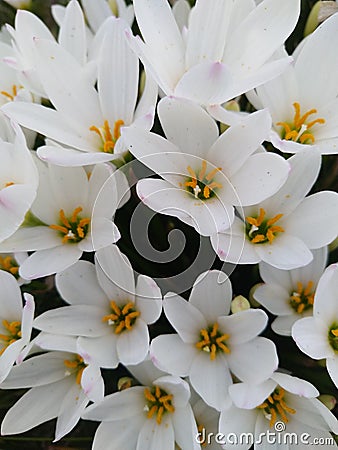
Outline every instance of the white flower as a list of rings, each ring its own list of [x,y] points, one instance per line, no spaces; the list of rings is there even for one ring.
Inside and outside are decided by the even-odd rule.
[[[313,250],[313,260],[306,266],[288,271],[275,268],[261,261],[259,267],[260,275],[265,283],[257,288],[253,294],[256,301],[266,308],[273,314],[279,316],[271,323],[271,327],[277,334],[290,336],[292,325],[300,318],[312,315],[313,309],[315,291],[319,280],[326,266],[327,260],[327,246],[317,250]]]
[[[0,252],[36,251],[20,265],[19,273],[22,277],[29,280],[60,272],[76,262],[81,256],[84,251],[91,252],[118,240],[120,236],[118,229],[112,220],[119,202],[119,190],[111,167],[105,164],[96,166],[90,176],[89,181],[86,171],[81,167],[69,168],[47,165],[36,158],[40,176],[40,182],[36,199],[31,208],[31,213],[22,227],[8,239],[0,244]],[[127,183],[122,173],[120,179],[123,188]]]
[[[215,122],[202,107],[188,100],[165,97],[158,103],[158,115],[167,140],[153,133],[147,132],[135,127],[124,127],[121,132],[132,154],[156,173],[161,175],[164,179],[148,179],[140,180],[137,186],[137,192],[142,201],[153,210],[180,218],[184,222],[193,226],[201,235],[208,236],[216,232],[225,230],[230,227],[234,219],[234,205],[239,206],[253,204],[273,194],[286,180],[289,167],[285,160],[267,152],[256,152],[265,138],[270,126],[270,118],[266,112],[255,113],[247,117],[239,124],[230,128],[220,136]]]
[[[338,75],[338,68],[336,54],[338,43],[337,29],[338,25],[338,14],[335,14],[321,25],[308,37],[299,46],[295,51],[293,64],[279,77],[257,88],[255,93],[250,95],[250,99],[257,108],[268,108],[271,114],[273,122],[273,130],[271,134],[271,141],[275,147],[286,153],[295,153],[308,146],[318,148],[322,154],[338,153],[337,147],[338,141],[338,131],[336,126],[338,114],[338,104],[337,100],[338,88],[334,81]]]
[[[304,150],[288,159],[291,169],[287,180],[278,192],[263,202],[237,211],[242,218],[236,217],[232,227],[227,231],[211,237],[213,247],[220,258],[229,262],[244,264],[253,264],[263,261],[279,269],[289,270],[309,264],[313,257],[310,250],[322,247],[330,243],[336,238],[338,231],[337,225],[338,219],[338,193],[329,191],[322,191],[305,197],[313,185],[318,175],[321,162],[320,153],[315,148],[310,152]]]
[[[150,351],[151,358],[155,365],[171,374],[184,377],[189,376],[190,382],[193,387],[206,403],[218,410],[222,410],[229,402],[228,389],[232,382],[231,373],[241,380],[254,383],[259,383],[270,376],[279,364],[274,344],[266,338],[256,336],[265,329],[267,322],[267,315],[261,310],[249,310],[236,313],[228,316],[232,297],[232,288],[229,280],[223,272],[215,271],[210,271],[200,275],[195,282],[188,302],[178,295],[171,293],[165,295],[163,305],[166,316],[178,334],[160,335],[152,341]]]
[[[314,302],[313,317],[308,317],[301,319],[294,324],[292,330],[292,336],[299,348],[313,359],[326,359],[326,364],[329,375],[338,388],[338,304],[337,297],[338,275],[338,268],[337,264],[331,264],[325,271],[319,281],[316,292]]]
[[[55,436],[55,441],[60,439],[74,428],[89,401],[97,402],[102,400],[104,393],[104,385],[99,368],[92,357],[81,349],[74,337],[65,337],[42,334],[35,339],[35,343],[43,348],[53,350],[47,353],[29,358],[21,364],[13,368],[10,375],[1,386],[1,388],[8,389],[31,388],[7,412],[1,426],[1,434],[6,435],[22,433],[52,419],[57,418]]]
[[[320,444],[321,448],[329,450],[335,443],[329,431],[338,432],[338,422],[331,412],[316,398],[319,394],[316,388],[307,381],[281,373],[275,372],[270,379],[256,386],[244,383],[235,384],[230,387],[229,391],[234,404],[221,412],[219,430],[224,436],[224,449],[247,450],[254,442],[254,449],[277,449],[284,448],[290,450],[296,450],[300,448],[306,448],[320,439],[328,444]],[[250,438],[241,442],[239,437],[246,433]],[[293,434],[293,439],[289,438]]]
[[[0,232],[0,242],[11,236],[19,227],[24,220],[25,215],[31,206],[36,196],[38,183],[38,172],[33,160],[31,154],[26,145],[25,137],[19,127],[15,126],[15,135],[13,143],[7,142],[0,138],[0,155],[1,159],[0,182],[0,221],[1,225]]]
[[[126,450],[145,449],[149,450],[170,449],[174,450],[176,443],[181,450],[200,450],[200,445],[196,442],[197,427],[189,401],[190,397],[190,391],[188,383],[180,378],[160,373],[149,366],[150,362],[146,361],[138,366],[132,366],[131,371],[143,385],[135,386],[113,394],[106,396],[100,404],[89,406],[83,414],[82,418],[101,422],[95,434],[92,449],[97,450],[104,448],[112,450]]]
[[[25,304],[22,308],[22,296],[16,280],[10,273],[0,270],[0,363],[0,385],[4,381],[10,372],[14,363],[20,363],[21,359],[20,354],[29,343],[31,334],[35,306],[33,297],[27,293],[24,294]]]
[[[139,68],[138,58],[130,49],[124,35],[127,24],[121,19],[110,18],[106,24],[98,58],[98,91],[93,85],[92,81],[86,76],[83,68],[72,54],[54,41],[43,39],[35,39],[33,45],[37,59],[36,67],[45,91],[55,109],[37,105],[28,105],[21,102],[15,102],[15,107],[11,108],[8,104],[3,107],[5,114],[27,127],[33,129],[67,147],[48,145],[39,149],[38,154],[41,158],[54,164],[67,166],[88,165],[121,158],[128,148],[120,137],[120,126],[135,124],[149,130],[153,122],[153,112],[157,97],[157,88],[149,76],[143,95],[136,108],[138,90]]]
[[[97,363],[104,368],[115,368],[120,362],[126,365],[137,364],[144,360],[148,352],[149,346],[149,334],[147,324],[153,323],[159,318],[162,308],[161,292],[155,282],[150,278],[143,275],[139,276],[135,285],[133,270],[127,258],[119,250],[115,245],[98,250],[95,257],[95,265],[85,261],[80,261],[56,276],[56,285],[62,298],[72,305],[48,311],[34,320],[34,327],[44,331],[62,335],[83,336],[78,342],[84,350],[94,355]]]
[[[289,59],[284,57],[278,60],[270,60],[275,51],[283,44],[297,23],[300,7],[299,0],[287,0],[282,3],[271,0],[266,0],[256,8],[253,2],[245,2],[244,8],[241,1],[198,0],[189,17],[189,25],[186,38],[183,37],[167,0],[133,0],[135,14],[144,42],[138,37],[129,36],[130,43],[166,95],[188,98],[204,105],[222,103],[280,74],[289,63]]]

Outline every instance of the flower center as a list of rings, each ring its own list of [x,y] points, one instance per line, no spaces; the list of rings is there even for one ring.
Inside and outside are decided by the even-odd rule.
[[[278,126],[282,126],[283,130],[281,135],[283,139],[301,143],[302,144],[313,144],[315,140],[314,136],[311,130],[312,127],[317,124],[325,124],[325,118],[319,118],[309,121],[308,120],[310,116],[317,113],[317,109],[311,109],[302,115],[300,111],[301,110],[300,105],[297,101],[293,105],[295,111],[294,118],[292,123],[284,122],[279,122],[275,124]]]
[[[102,144],[102,151],[106,153],[114,153],[114,148],[116,143],[120,136],[120,128],[124,125],[124,121],[120,119],[115,122],[113,132],[112,132],[108,121],[105,119],[103,126],[99,128],[93,125],[88,130],[95,132],[100,137]]]
[[[303,284],[300,282],[297,283],[297,291],[293,292],[289,299],[289,303],[292,308],[299,314],[312,308],[314,303],[314,293],[313,289],[314,283],[311,279],[305,288],[303,288]]]
[[[3,327],[7,330],[7,334],[0,334],[0,339],[2,347],[0,350],[0,356],[5,351],[7,347],[21,338],[21,322],[19,321],[8,322],[5,318],[2,322]]]
[[[76,383],[79,384],[81,383],[81,379],[83,371],[87,366],[84,362],[83,358],[79,355],[76,355],[76,358],[73,360],[64,360],[64,364],[66,368],[66,370],[65,375],[68,376],[72,374],[76,373]]]
[[[140,315],[140,312],[136,310],[133,302],[130,302],[121,307],[118,306],[114,301],[110,301],[110,305],[112,313],[107,315],[102,318],[102,321],[114,326],[115,334],[119,334],[126,330],[131,330],[137,319]]]
[[[201,169],[196,173],[190,166],[186,167],[190,177],[184,184],[184,185],[189,192],[193,194],[196,199],[200,198],[203,200],[211,198],[215,195],[215,189],[222,188],[222,184],[215,181],[213,181],[218,172],[222,170],[221,168],[216,168],[207,173],[207,163],[204,159],[202,162]]]
[[[0,270],[3,270],[9,272],[16,277],[18,276],[18,273],[19,267],[15,260],[10,256],[2,257],[0,255]]]
[[[266,211],[262,208],[260,208],[260,212],[258,217],[246,217],[246,233],[249,239],[253,244],[264,243],[269,242],[271,245],[277,233],[286,231],[281,227],[274,224],[282,218],[283,214],[278,214],[274,217],[270,219],[265,219]]]
[[[199,341],[195,344],[197,348],[211,354],[210,355],[210,359],[213,360],[216,358],[216,353],[219,351],[230,354],[230,350],[226,343],[230,336],[229,334],[223,334],[218,330],[219,326],[216,321],[212,326],[200,330],[200,334]]]
[[[338,324],[336,323],[334,323],[330,328],[329,330],[328,337],[329,342],[331,346],[336,353],[338,352]]]
[[[173,413],[175,409],[172,403],[173,395],[171,394],[168,395],[166,391],[162,390],[159,386],[155,386],[151,389],[145,387],[144,393],[145,399],[148,401],[144,409],[147,413],[147,418],[150,419],[156,415],[156,421],[159,426],[161,424],[163,415],[168,412]]]
[[[77,207],[73,212],[72,216],[69,218],[66,217],[63,209],[60,210],[59,214],[60,220],[60,224],[55,224],[49,225],[49,228],[60,232],[63,237],[62,239],[62,243],[77,243],[84,239],[88,231],[90,222],[90,218],[82,218],[78,217],[81,211],[82,211],[82,207]]]
[[[5,97],[6,101],[13,101],[15,97],[16,97],[18,92],[22,87],[23,86],[12,85],[11,91],[10,92],[6,91],[0,91],[0,94]]]
[[[296,410],[286,405],[284,398],[285,394],[285,390],[281,387],[277,387],[271,395],[261,404],[257,408],[262,410],[265,417],[270,421],[269,425],[271,429],[276,423],[278,417],[280,417],[284,424],[290,422],[286,414],[295,414]]]

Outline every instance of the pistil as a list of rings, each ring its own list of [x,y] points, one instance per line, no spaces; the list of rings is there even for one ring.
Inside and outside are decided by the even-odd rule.
[[[194,198],[204,200],[208,199],[214,195],[216,189],[222,188],[222,184],[214,181],[214,179],[218,172],[222,170],[221,168],[215,168],[208,173],[207,172],[207,163],[204,159],[202,162],[201,169],[196,173],[190,166],[186,167],[190,177],[184,184],[188,191],[194,194]]]
[[[305,288],[304,288],[302,283],[300,282],[297,283],[297,290],[293,292],[290,298],[289,302],[292,308],[299,314],[300,314],[307,310],[312,309],[314,302],[314,293],[313,289],[314,283],[311,279]]]
[[[145,411],[147,411],[147,418],[150,419],[155,416],[157,424],[160,425],[162,421],[163,415],[167,413],[174,413],[175,409],[172,403],[173,399],[173,394],[168,394],[158,386],[155,386],[151,389],[145,387],[144,393],[145,399],[148,401],[145,407]]]
[[[226,341],[230,338],[230,334],[224,334],[219,331],[219,326],[216,321],[212,326],[200,330],[200,334],[199,341],[195,344],[197,348],[206,352],[210,354],[210,359],[213,360],[216,358],[216,354],[220,351],[228,354],[230,353],[230,349],[226,343]]]
[[[274,217],[270,219],[265,219],[266,211],[262,208],[260,208],[260,212],[258,217],[246,217],[246,233],[251,243],[255,244],[259,244],[269,242],[271,245],[277,234],[286,231],[281,226],[275,225],[283,216],[283,214],[278,214]]]
[[[84,239],[88,231],[90,222],[90,218],[80,218],[79,215],[82,211],[82,207],[78,207],[74,209],[71,217],[67,218],[63,209],[59,210],[60,224],[53,224],[48,227],[52,229],[60,232],[63,237],[62,239],[62,243],[75,243],[79,242]]]
[[[110,305],[112,313],[107,315],[102,318],[102,321],[114,326],[115,334],[119,334],[126,330],[131,330],[137,319],[140,315],[140,312],[136,310],[133,302],[130,302],[120,307],[117,305],[115,301],[110,301]]]

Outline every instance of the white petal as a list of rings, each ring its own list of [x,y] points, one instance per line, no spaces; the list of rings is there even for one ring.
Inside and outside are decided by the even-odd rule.
[[[119,230],[115,224],[112,220],[104,217],[97,217],[93,216],[91,224],[91,232],[87,234],[86,238],[79,242],[78,246],[82,251],[89,252],[96,251],[104,248],[116,242],[120,239],[121,235]]]
[[[127,257],[122,253],[120,251],[116,245],[110,245],[110,246],[97,251],[95,257],[97,274],[99,282],[109,299],[113,299],[118,304],[124,304],[134,300],[135,286],[134,276],[132,267]]]
[[[288,315],[292,314],[293,310],[289,303],[290,301],[290,291],[287,291],[284,287],[274,284],[266,284],[261,286],[260,286],[255,290],[254,295],[255,300],[259,302],[263,306],[269,310],[272,314],[277,315]]]
[[[229,68],[229,67],[220,62],[203,62],[189,69],[182,77],[177,84],[174,93],[178,97],[186,98],[200,104],[206,105],[215,104],[219,104],[231,99],[234,97],[234,80]]]
[[[337,313],[337,298],[338,272],[338,264],[332,264],[326,269],[319,282],[316,289],[314,311],[314,316],[324,322],[330,326],[333,319]]]
[[[84,127],[77,124],[71,123],[59,112],[50,108],[37,104],[25,102],[8,102],[2,109],[6,115],[16,121],[21,125],[25,127],[36,131],[48,137],[65,144],[86,151],[97,151],[96,147],[87,137],[87,131]]]
[[[271,329],[276,333],[283,336],[291,336],[291,331],[292,327],[297,320],[301,317],[303,317],[296,313],[286,316],[280,316],[275,319],[272,323],[271,325]]]
[[[250,205],[258,203],[274,194],[284,183],[287,178],[289,170],[289,165],[285,160],[277,155],[269,153],[259,153],[249,157],[246,162],[231,178],[231,182],[235,190],[239,200],[235,199],[234,205],[243,206]]]
[[[130,417],[126,420],[118,420],[111,422],[102,422],[97,429],[94,437],[92,449],[95,450],[108,450],[107,444],[109,445],[111,450],[118,450],[123,447],[126,450],[134,450],[136,447],[139,431],[146,419],[141,413],[141,415]]]
[[[27,344],[30,340],[31,334],[35,309],[34,297],[28,293],[24,293],[23,295],[25,300],[25,305],[23,309],[22,318],[21,331],[22,337]]]
[[[337,87],[328,74],[332,74],[337,73],[338,67],[334,56],[336,48],[337,37],[335,32],[337,28],[337,17],[333,16],[330,20],[326,21],[316,31],[305,43],[298,55],[295,64],[295,70],[300,81],[300,92],[301,98],[308,99],[308,89],[311,88],[311,100],[316,107],[327,103],[335,98],[338,92]],[[320,69],[320,64],[324,64],[329,72],[323,73]],[[309,77],[305,75],[312,66]],[[323,48],[325,48],[325,52],[323,54]],[[311,58],[311,63],[308,59]]]
[[[150,357],[154,364],[162,370],[177,376],[183,377],[188,376],[192,362],[198,353],[198,350],[193,345],[184,343],[178,335],[174,334],[170,335],[161,335],[152,340],[150,351]]]
[[[97,366],[93,364],[89,364],[83,371],[81,377],[81,385],[83,389],[84,393],[91,401],[95,402],[99,402],[103,400],[104,396],[104,381],[101,375],[101,371]]]
[[[150,450],[175,450],[175,438],[174,431],[172,423],[170,416],[164,416],[160,425],[160,427],[156,422],[155,418],[146,421],[142,427],[139,434],[137,443],[136,450],[141,450],[145,449]]]
[[[286,215],[295,210],[299,204],[310,190],[318,176],[321,164],[321,158],[319,152],[314,149],[310,151],[303,151],[295,155],[288,159],[288,163],[291,167],[287,180],[278,192],[265,201],[262,206],[265,209],[273,216],[280,213]]]
[[[27,185],[17,185],[15,184],[0,190],[0,220],[3,225],[2,225],[0,233],[0,242],[11,236],[19,227],[24,220],[26,212],[28,211],[31,206],[36,195],[36,190],[34,187]]]
[[[328,332],[328,328],[318,318],[317,320],[312,317],[307,317],[299,320],[292,326],[292,336],[300,350],[314,359],[320,359],[329,357],[333,357],[334,353],[333,349],[330,346],[327,336]]]
[[[201,274],[195,281],[190,295],[189,302],[197,308],[204,316],[208,324],[211,324],[216,321],[218,316],[223,316],[229,314],[232,297],[232,289],[230,280],[224,272],[213,270]],[[207,302],[207,300],[212,295],[212,302]]]
[[[336,354],[333,358],[327,358],[326,363],[328,372],[332,380],[336,387],[338,387],[338,358]]]
[[[41,39],[35,39],[35,45],[38,56],[38,72],[46,92],[50,100],[58,111],[60,111],[71,124],[76,124],[83,123],[84,127],[88,127],[102,121],[97,92],[84,73],[83,69],[77,61],[64,48],[52,41]]]
[[[10,372],[14,363],[19,356],[20,351],[21,351],[25,344],[22,338],[14,342],[5,348],[5,351],[1,354],[0,361],[0,382],[2,383],[6,378]]]
[[[299,238],[286,233],[282,233],[276,237],[272,243],[262,244],[254,244],[257,253],[263,261],[279,269],[289,270],[309,264],[313,258],[311,251],[308,248]]]
[[[186,343],[196,343],[199,335],[199,331],[207,326],[207,322],[201,312],[193,305],[188,302],[178,295],[169,292],[164,298],[163,305],[164,311],[169,321],[176,330],[181,338]]]
[[[237,439],[233,440],[233,436],[241,436],[241,433],[254,433],[255,425],[257,418],[258,411],[254,410],[247,410],[238,408],[232,405],[231,407],[226,409],[221,412],[219,426],[219,430],[226,438],[227,448],[234,448],[237,450],[248,450],[251,446],[252,442],[237,442]],[[229,443],[227,440],[228,435],[229,437]]]
[[[172,90],[176,83],[179,75],[184,72],[184,46],[182,38],[169,4],[165,1],[151,0],[145,2],[141,0],[135,0],[133,3],[137,22],[144,40],[148,44],[156,58],[156,69],[163,73],[168,82]]]
[[[160,387],[167,392],[173,395],[173,405],[177,408],[187,407],[190,397],[190,387],[187,381],[183,380],[179,377],[168,375],[164,375],[155,380],[154,380],[153,384]]]
[[[104,162],[110,161],[112,158],[111,154],[104,153],[100,152],[94,153],[87,153],[69,148],[65,148],[58,146],[46,145],[38,148],[37,153],[41,160],[54,164],[61,166],[70,167],[84,166],[88,165],[97,164]]]
[[[220,324],[222,332],[231,335],[227,341],[231,349],[231,345],[238,345],[253,339],[264,330],[267,324],[268,317],[263,310],[255,309],[249,309],[249,310],[238,312],[226,317],[218,317],[218,323]]]
[[[271,375],[276,369],[278,365],[278,360],[276,348],[273,342],[265,338],[257,337],[251,341],[231,347],[231,353],[227,355],[229,366],[234,375],[238,377],[242,381],[255,384],[259,383],[270,377]],[[254,364],[257,369],[254,373],[251,369]]]
[[[78,305],[62,307],[47,311],[35,319],[34,323],[34,327],[43,331],[55,334],[62,334],[74,336],[85,336],[96,337],[109,333],[109,327],[101,321],[104,315],[109,312],[108,302],[105,309],[92,305]]]
[[[94,264],[87,261],[81,261],[76,262],[76,263],[62,272],[57,274],[55,278],[55,281],[58,292],[65,301],[71,304],[80,305],[96,305],[100,307],[106,307],[108,304],[108,299],[98,283]]]
[[[287,391],[302,397],[306,397],[308,398],[313,397],[317,397],[319,394],[318,390],[310,383],[308,381],[283,373],[276,372],[270,377]]]
[[[86,61],[86,37],[84,17],[81,7],[77,1],[71,1],[66,8],[58,38],[60,45],[64,47],[81,65],[84,65]]]
[[[303,200],[295,211],[288,217],[287,224],[287,231],[303,240],[306,245],[310,248],[319,248],[330,243],[337,237],[338,231],[337,227],[338,215],[338,195],[336,192],[322,191],[308,197]],[[311,226],[307,226],[310,222]]]
[[[136,321],[132,327],[131,331],[127,330],[123,331],[120,335],[117,336],[117,351],[120,362],[125,365],[132,365],[137,364],[143,361],[148,353],[149,347],[149,334],[147,326],[142,319],[136,319]]]
[[[64,270],[76,262],[82,256],[82,251],[75,245],[69,244],[71,245],[64,245],[44,250],[40,250],[31,255],[20,267],[19,272],[22,277],[28,280],[35,279],[59,272]]]
[[[259,265],[259,271],[261,277],[265,283],[270,284],[278,285],[288,291],[290,291],[293,287],[293,283],[291,277],[291,272],[275,268],[268,264],[262,261]]]
[[[284,42],[295,26],[297,22],[300,10],[300,5],[292,0],[285,1],[282,5],[278,5],[272,0],[265,0],[262,4],[256,7],[237,27],[232,34],[230,39],[225,49],[223,60],[234,67],[234,71],[245,74],[249,74],[263,65]]]
[[[235,383],[229,387],[229,394],[232,400],[237,407],[247,409],[252,409],[263,403],[266,398],[272,393],[278,383],[270,379],[256,385],[252,385],[245,383]]]
[[[257,246],[250,243],[245,234],[245,227],[243,221],[236,217],[235,218],[234,223],[228,232],[224,233],[219,233],[215,235],[211,236],[211,242],[215,251],[221,260],[230,262],[235,264],[239,263],[244,264],[254,264],[260,262],[261,258],[256,251]]]
[[[59,335],[45,332],[41,332],[34,340],[37,346],[43,349],[48,350],[55,350],[59,351],[64,352],[78,353],[77,338],[73,336]]]
[[[240,169],[245,163],[250,155],[257,150],[257,149],[268,136],[271,125],[271,119],[266,109],[249,115],[240,119],[238,124],[233,125],[220,136],[208,152],[208,159],[211,160],[216,167],[222,167],[223,171],[229,178]]]
[[[172,417],[172,422],[174,427],[175,433],[175,442],[182,448],[189,450],[199,450],[200,447],[196,439],[197,431],[197,427],[195,418],[192,410],[189,403],[186,408],[177,408],[174,413]]]
[[[198,356],[194,360],[191,368],[189,377],[192,385],[195,390],[203,399],[207,404],[219,411],[223,410],[229,403],[228,387],[232,384],[232,379],[225,358],[221,355],[217,355],[215,359],[211,360],[209,355],[204,352],[200,352]]]
[[[6,271],[0,270],[0,308],[1,312],[0,314],[2,319],[6,319],[10,322],[20,320],[21,322],[22,306],[22,299],[20,289],[18,285],[14,276]]]
[[[124,30],[129,27],[123,20],[112,18],[105,34],[98,60],[98,89],[103,116],[112,124],[119,120],[123,120],[125,124],[129,125],[132,121],[137,98],[138,86],[138,58],[130,48],[127,42]],[[111,78],[114,73],[114,83]]]
[[[80,337],[78,341],[79,346],[87,353],[93,357],[96,364],[103,368],[110,368],[108,369],[116,368],[119,363],[119,359],[117,354],[116,345],[116,335],[112,332],[108,334],[100,337],[95,338],[87,337]]]
[[[109,17],[112,13],[108,3],[103,0],[98,0],[95,4],[95,6],[91,0],[82,0],[82,5],[86,15],[88,21],[90,26],[93,31],[97,31],[100,27],[107,17]]]
[[[143,407],[145,406],[144,387],[142,386],[134,386],[134,387],[106,396],[100,404],[96,405],[92,405],[88,407],[82,417],[86,419],[105,422],[109,422],[118,420],[127,419],[137,416],[143,413]]]
[[[83,412],[89,401],[89,400],[81,388],[80,384],[74,383],[69,390],[62,400],[57,420],[55,433],[55,437],[54,442],[60,440],[64,436],[70,432],[78,422]]]
[[[56,417],[58,415],[61,402],[69,388],[68,380],[61,380],[59,382],[37,387],[32,389],[22,396],[20,400],[8,411],[2,423],[1,430],[2,435],[15,434],[21,433],[31,429],[38,425]]]
[[[63,361],[70,358],[70,354],[65,352],[51,352],[41,355],[35,356],[14,367],[13,368],[9,377],[3,382],[2,387],[6,389],[9,388],[11,389],[16,388],[16,389],[30,387],[45,385],[49,385],[66,377],[65,373],[66,369]]]
[[[162,311],[162,297],[161,290],[153,279],[147,276],[143,275],[139,275],[137,279],[136,290],[136,304],[138,309],[141,313],[142,320],[147,324],[151,324],[155,322],[159,317]]]
[[[9,238],[0,244],[0,251],[7,252],[27,251],[42,250],[54,247],[60,245],[60,238],[55,231],[46,226],[38,226],[34,227],[22,227],[14,234]]]
[[[168,140],[174,144],[183,151],[203,158],[207,150],[211,147],[218,137],[218,129],[215,121],[200,106],[186,100],[173,97],[165,97],[158,103],[158,113],[162,127]]]

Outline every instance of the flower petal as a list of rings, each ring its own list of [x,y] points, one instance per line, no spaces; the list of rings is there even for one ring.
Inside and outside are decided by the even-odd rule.
[[[120,362],[125,365],[132,365],[137,364],[141,362],[145,359],[149,349],[149,336],[148,327],[142,319],[137,319],[133,325],[131,330],[126,330],[121,333],[117,338],[117,352]]]
[[[28,257],[20,267],[19,272],[22,277],[28,280],[39,278],[59,272],[64,270],[76,262],[82,256],[82,251],[75,245],[71,245],[59,246],[48,249],[38,251]]]
[[[202,273],[195,281],[190,295],[189,302],[197,308],[204,316],[208,324],[211,324],[216,321],[218,316],[223,316],[229,314],[230,310],[230,305],[232,298],[232,288],[230,280],[224,272],[213,270]],[[207,300],[212,295],[212,302],[207,302]]]
[[[90,337],[82,337],[78,338],[78,343],[81,348],[86,353],[87,353],[93,357],[95,364],[103,368],[111,369],[116,368],[119,363],[119,359],[117,354],[116,345],[116,335],[112,332],[110,333],[96,338]]]
[[[145,323],[150,324],[154,323],[159,317],[162,311],[162,294],[160,289],[156,283],[153,279],[147,276],[143,275],[139,275],[137,279],[136,290],[136,303],[137,307],[141,314],[142,319]]]
[[[139,433],[137,443],[136,450],[142,450],[147,448],[147,450],[174,450],[175,446],[175,439],[174,430],[170,416],[165,415],[162,420],[160,427],[154,418],[145,421]]]
[[[164,311],[169,321],[176,330],[181,338],[186,343],[196,343],[199,336],[199,331],[207,326],[207,322],[201,312],[193,305],[188,302],[178,295],[169,292],[164,298],[163,305]]]
[[[301,351],[312,358],[317,360],[334,356],[334,351],[330,346],[327,336],[328,332],[328,327],[318,319],[317,320],[312,317],[307,317],[299,320],[292,326],[292,337]]]
[[[244,383],[235,383],[229,387],[229,394],[234,404],[239,408],[247,409],[251,409],[255,408],[263,402],[273,391],[277,385],[277,382],[269,379],[259,384],[255,385]]]
[[[264,311],[259,309],[249,309],[249,310],[238,312],[228,316],[218,317],[218,323],[220,324],[222,332],[231,335],[227,341],[231,350],[231,346],[241,344],[250,341],[264,330],[268,321],[268,317]]]
[[[207,404],[220,411],[226,408],[230,401],[228,390],[229,387],[232,383],[232,379],[227,364],[226,359],[221,355],[216,356],[214,360],[210,359],[209,355],[204,352],[200,352],[198,356],[194,360],[191,367],[189,377],[191,384],[195,390],[203,399]]]
[[[332,321],[336,317],[337,311],[337,296],[338,274],[338,264],[332,264],[326,269],[324,273],[320,279],[316,289],[314,309],[314,316],[324,322],[330,326]]]
[[[152,340],[150,351],[150,356],[153,363],[164,371],[174,375],[184,377],[189,375],[190,368],[194,358],[195,358],[199,351],[190,343],[184,343],[178,335],[173,334],[171,335],[161,335]]]

